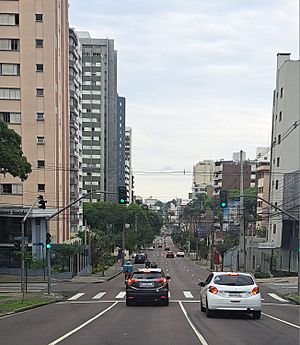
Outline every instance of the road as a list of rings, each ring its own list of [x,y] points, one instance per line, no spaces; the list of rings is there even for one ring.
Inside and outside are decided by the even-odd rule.
[[[197,284],[199,280],[204,280],[209,273],[187,258],[166,259],[164,249],[157,249],[149,253],[150,259],[156,262],[171,276],[170,289],[170,303],[169,307],[157,306],[142,306],[126,307],[124,300],[124,293],[125,289],[123,276],[119,276],[105,283],[99,284],[88,284],[72,294],[68,300],[10,316],[2,317],[0,321],[1,343],[11,345],[26,344],[37,345],[46,344],[125,345],[129,344],[144,345],[165,344],[163,345],[201,344],[205,345],[246,344],[268,345],[299,344],[299,307],[282,299],[267,285],[260,284],[263,300],[263,314],[260,320],[254,320],[247,314],[220,313],[211,318],[206,318],[205,314],[200,312],[199,303],[199,288]]]

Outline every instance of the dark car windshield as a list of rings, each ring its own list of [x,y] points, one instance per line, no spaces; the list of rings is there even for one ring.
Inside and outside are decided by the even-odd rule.
[[[242,286],[253,285],[254,283],[253,279],[249,276],[241,275],[219,275],[214,278],[214,283],[220,285],[238,286]]]
[[[133,279],[146,280],[150,279],[154,279],[163,278],[163,274],[159,272],[151,272],[147,273],[141,272],[134,272],[132,276]]]

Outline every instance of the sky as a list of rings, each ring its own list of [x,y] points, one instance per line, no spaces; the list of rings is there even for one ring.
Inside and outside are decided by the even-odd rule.
[[[165,201],[175,198],[186,198],[191,191],[193,165],[203,159],[231,159],[233,152],[245,150],[249,159],[255,159],[256,147],[269,147],[271,135],[272,93],[275,86],[277,53],[289,52],[292,60],[299,60],[299,0],[123,0],[69,0],[69,22],[77,31],[88,31],[92,38],[109,38],[115,40],[115,48],[118,52],[118,94],[126,98],[126,125],[132,127],[133,135],[132,141],[133,171],[135,178],[135,194],[144,197],[150,196]]]

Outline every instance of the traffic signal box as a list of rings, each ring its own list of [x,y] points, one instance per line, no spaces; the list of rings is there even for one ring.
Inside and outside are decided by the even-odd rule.
[[[42,195],[39,195],[38,198],[39,201],[38,202],[39,206],[38,204],[38,208],[45,209],[46,209],[46,205],[47,201],[45,200],[44,199]]]
[[[118,189],[118,200],[119,204],[128,204],[128,199],[127,190],[126,186],[119,186]]]
[[[220,201],[220,207],[223,208],[227,208],[228,206],[227,195],[227,191],[220,191],[220,198],[219,203]]]
[[[51,249],[52,246],[51,241],[51,234],[50,233],[46,233],[46,247],[47,249]]]

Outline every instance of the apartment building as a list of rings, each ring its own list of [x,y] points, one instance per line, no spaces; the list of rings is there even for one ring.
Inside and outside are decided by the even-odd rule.
[[[201,193],[206,193],[206,190],[208,186],[212,186],[213,185],[213,181],[214,161],[212,160],[204,160],[199,162],[193,166],[193,180],[192,193],[192,197],[195,197],[196,194]]]
[[[82,80],[81,82],[82,74],[82,56],[81,45],[74,29],[70,27],[69,32],[69,84],[70,106],[70,201],[71,203],[83,195],[82,190],[83,190],[82,173]],[[83,231],[83,202],[82,200],[70,207],[70,220],[71,232]]]
[[[256,181],[257,180],[258,197],[268,201],[269,197],[269,186],[270,166],[270,162],[260,162],[257,165],[256,173],[257,175]],[[269,205],[265,202],[259,199],[257,201],[257,213],[256,230],[260,231],[261,235],[265,233],[265,235],[268,228],[269,216]]]
[[[276,82],[276,87],[273,93],[272,126],[270,178],[270,202],[288,211],[293,213],[299,217],[299,184],[295,179],[299,174],[299,130],[300,124],[299,112],[300,106],[299,99],[300,95],[299,80],[299,61],[290,60],[290,53],[281,53],[277,55]],[[270,210],[271,215],[269,224],[268,235],[268,241],[275,243],[276,247],[281,247],[282,241],[284,236],[289,233],[291,237],[299,236],[299,228],[297,231],[295,221],[272,208]],[[284,200],[284,195],[289,195],[289,200]],[[284,239],[285,243],[289,242],[289,239]],[[294,185],[294,188],[289,188]]]
[[[125,97],[122,97],[118,96],[117,101],[118,103],[117,108],[118,116],[117,123],[118,132],[117,136],[118,144],[117,159],[118,163],[117,172],[117,179],[118,177],[117,185],[120,186],[125,186],[125,121],[126,105],[126,101]]]
[[[22,147],[24,154],[32,166],[32,172],[25,182],[8,175],[4,176],[0,175],[0,218],[1,242],[10,242],[21,233],[21,220],[29,208],[41,193],[47,201],[47,210],[36,209],[30,214],[25,227],[25,233],[30,243],[45,242],[45,215],[50,214],[70,203],[70,143],[68,55],[68,0],[51,1],[45,0],[28,0],[24,1],[0,1],[0,110],[0,118],[4,121],[22,137]],[[68,212],[64,212],[51,221],[49,230],[52,234],[52,242],[62,242],[69,239],[70,225]],[[37,249],[33,245],[33,252]]]
[[[125,184],[127,188],[129,195],[129,203],[132,203],[133,199],[133,181],[132,160],[132,128],[130,127],[126,127],[125,130]]]
[[[94,202],[101,200],[116,201],[117,185],[117,153],[118,147],[117,134],[117,53],[114,48],[114,41],[110,39],[97,39],[91,38],[88,32],[77,32],[82,48],[82,160],[83,182],[83,193],[98,192],[102,192],[93,194],[90,198],[83,200]],[[108,192],[116,194],[102,193]]]

